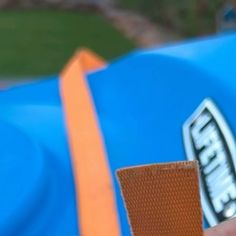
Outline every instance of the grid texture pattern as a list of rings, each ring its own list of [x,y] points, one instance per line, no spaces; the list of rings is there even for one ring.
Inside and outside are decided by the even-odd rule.
[[[166,164],[152,165],[130,168],[120,170],[117,172],[126,206],[127,209],[132,230],[134,236],[203,236],[202,221],[202,214],[199,193],[198,170],[198,163],[193,161],[194,162],[182,162]]]

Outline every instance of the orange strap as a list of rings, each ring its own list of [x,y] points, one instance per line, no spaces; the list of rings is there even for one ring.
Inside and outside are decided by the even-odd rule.
[[[113,193],[112,179],[110,173],[105,150],[98,124],[96,117],[95,110],[88,86],[84,77],[86,71],[94,70],[105,66],[105,62],[100,58],[87,50],[81,50],[74,56],[61,74],[61,95],[65,113],[66,120],[73,165],[77,199],[80,229],[82,236],[120,236],[120,231],[117,214],[114,192]]]
[[[202,213],[200,201],[198,174],[198,164],[195,162],[181,162],[177,163],[173,163],[154,165],[149,165],[124,169],[118,171],[118,175],[129,216],[134,236],[154,235],[165,236],[203,236],[202,219]]]

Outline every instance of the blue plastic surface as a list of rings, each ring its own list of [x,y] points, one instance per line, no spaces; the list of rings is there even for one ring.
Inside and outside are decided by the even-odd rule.
[[[5,165],[0,165],[0,184],[3,194],[0,195],[0,235],[22,235],[26,236],[39,235],[46,235],[50,236],[54,235],[63,236],[78,235],[78,229],[76,212],[75,193],[71,165],[64,119],[58,87],[58,78],[54,77],[44,81],[31,84],[10,89],[0,93],[0,120],[12,125],[6,125],[0,122],[2,138],[0,143],[1,147],[1,162],[6,162]],[[7,177],[3,174],[7,172]]]
[[[115,174],[116,170],[123,167],[145,164],[165,162],[186,160],[183,142],[182,127],[184,123],[205,98],[211,98],[222,111],[234,134],[236,130],[235,114],[232,104],[236,104],[235,88],[236,89],[234,76],[236,72],[236,68],[233,62],[236,49],[236,35],[229,35],[194,42],[155,50],[134,53],[114,63],[107,69],[92,75],[88,79],[96,106],[106,145],[116,191],[117,203],[119,210],[122,227],[122,235],[129,235],[130,233],[122,198]]]
[[[137,51],[112,63],[105,69],[88,75],[87,78],[104,138],[116,193],[117,204],[122,231],[122,235],[131,235],[126,214],[115,174],[116,170],[123,167],[161,162],[187,160],[183,145],[182,130],[183,124],[203,100],[208,97],[212,98],[224,115],[234,134],[236,129],[234,106],[236,102],[236,90],[234,57],[236,52],[236,35],[219,36],[179,45],[144,51]],[[0,195],[0,235],[79,235],[76,212],[75,193],[72,170],[63,111],[59,91],[59,84],[57,76],[53,76],[46,80],[6,90],[0,93],[0,108],[1,146],[0,185],[3,194]]]

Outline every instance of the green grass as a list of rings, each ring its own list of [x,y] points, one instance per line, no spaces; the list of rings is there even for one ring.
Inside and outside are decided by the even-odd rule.
[[[216,16],[219,11],[219,9],[223,6],[224,0],[180,0],[128,0],[119,0],[122,7],[131,9],[139,12],[147,16],[152,20],[167,27],[171,28],[184,36],[189,37],[211,33],[216,32]]]
[[[0,11],[0,76],[24,76],[52,74],[60,71],[76,49],[83,47],[87,47],[93,50],[106,59],[111,59],[121,55],[134,48],[134,43],[127,39],[119,32],[113,28],[110,23],[106,21],[103,17],[95,14],[78,12],[45,10],[38,10],[22,11],[18,10],[10,11]]]

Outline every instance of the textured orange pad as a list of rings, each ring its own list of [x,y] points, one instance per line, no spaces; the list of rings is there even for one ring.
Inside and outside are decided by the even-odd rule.
[[[198,163],[193,161],[194,162],[184,162],[143,166],[119,170],[117,173],[126,205],[133,233],[134,236],[155,236],[203,236],[202,221],[202,214],[199,193],[198,170]]]

